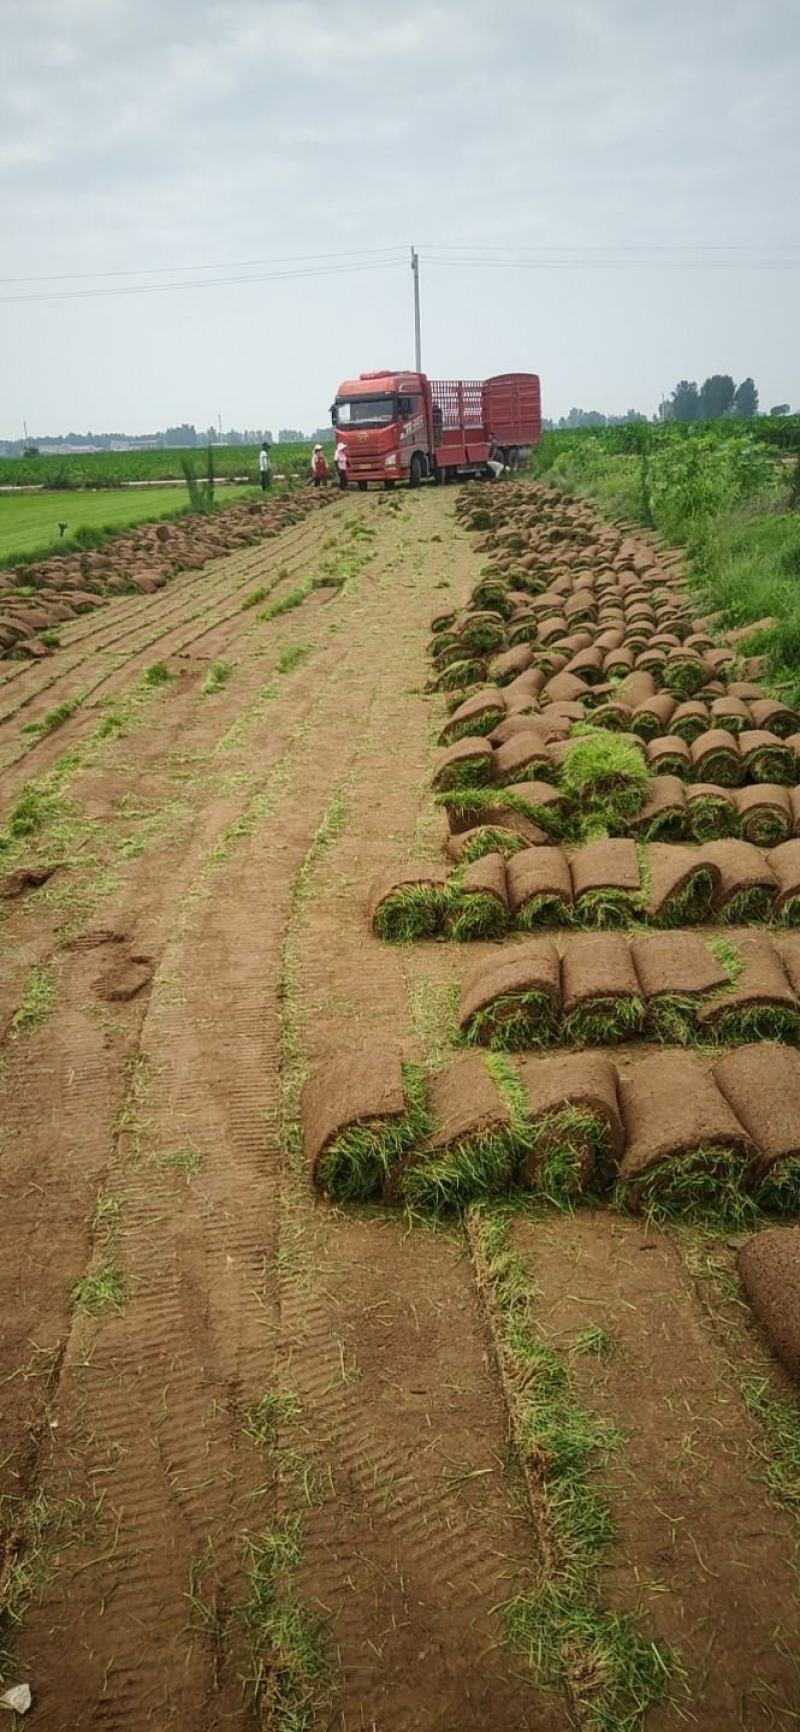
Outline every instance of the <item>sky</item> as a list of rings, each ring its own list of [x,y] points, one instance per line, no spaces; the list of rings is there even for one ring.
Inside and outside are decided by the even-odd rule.
[[[420,250],[423,367],[433,377],[480,377],[508,369],[540,372],[546,416],[578,407],[652,412],[677,381],[721,371],[755,378],[763,409],[782,401],[800,408],[800,127],[800,2],[793,0],[374,0],[3,0],[0,84],[0,438],[81,430],[145,432],[183,421],[245,428],[321,425],[340,380],[366,370],[414,365],[411,244]]]

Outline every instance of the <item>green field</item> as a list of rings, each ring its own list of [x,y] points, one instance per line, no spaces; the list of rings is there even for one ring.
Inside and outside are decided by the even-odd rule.
[[[0,494],[0,566],[12,564],[21,558],[59,551],[73,551],[82,544],[82,532],[88,530],[95,535],[122,530],[130,525],[178,515],[187,512],[187,494],[183,487],[89,492]],[[252,496],[252,488],[229,485],[218,491],[217,504],[226,504],[244,496]],[[62,541],[59,534],[59,521],[68,525]]]
[[[37,485],[52,489],[91,488],[111,488],[138,481],[156,481],[183,478],[182,462],[189,457],[199,479],[205,475],[206,447],[188,449],[143,450],[118,453],[109,451],[83,455],[59,455],[30,458],[0,458],[0,486],[20,486]],[[254,484],[258,479],[258,445],[229,446],[216,445],[212,448],[215,474],[219,476],[240,478]],[[309,443],[276,445],[271,446],[273,471],[291,475],[303,474],[310,469],[312,447]]]

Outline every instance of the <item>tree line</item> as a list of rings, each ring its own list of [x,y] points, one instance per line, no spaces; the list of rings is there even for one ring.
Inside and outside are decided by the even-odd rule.
[[[749,419],[759,414],[759,394],[753,378],[749,377],[737,384],[731,375],[715,374],[709,376],[699,387],[696,381],[680,380],[668,398],[664,398],[652,418],[634,408],[621,415],[607,415],[599,411],[573,407],[565,417],[543,422],[547,429],[568,429],[636,424],[668,421],[687,422],[726,419]],[[788,416],[791,412],[788,402],[771,406],[769,415],[775,417]]]

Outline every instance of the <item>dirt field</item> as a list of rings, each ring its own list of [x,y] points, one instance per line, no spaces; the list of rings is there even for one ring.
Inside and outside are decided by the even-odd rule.
[[[634,1682],[615,1693],[593,1674],[638,1638],[668,1677],[646,1717],[647,1732],[788,1729],[800,1720],[796,1462],[778,1425],[790,1398],[732,1284],[735,1243],[690,1227],[662,1231],[597,1207],[570,1214],[501,1209],[430,1227],[382,1207],[337,1208],[315,1199],[301,1158],[299,1090],[315,1064],[367,1035],[399,1037],[429,1063],[442,1051],[444,990],[462,946],[389,946],[371,935],[364,908],[369,881],[404,858],[442,862],[446,825],[427,788],[445,703],[426,694],[431,613],[476,582],[484,559],[453,517],[457,489],[345,499],[274,539],[61,627],[62,646],[42,665],[0,661],[0,772],[4,819],[23,808],[22,831],[2,867],[55,866],[42,885],[2,903],[0,1374],[2,1687],[28,1681],[35,1701],[26,1723],[45,1732],[215,1732],[221,1728],[358,1732],[612,1732],[641,1725]],[[595,1425],[590,1492],[604,1512],[603,1547],[550,1686],[537,1675],[532,1593],[551,1572],[545,1468],[521,1428],[525,1389],[501,1279],[500,1251],[527,1282],[548,1347],[569,1366],[569,1398]],[[275,614],[306,576],[339,565],[347,579]],[[29,729],[88,684],[93,696],[54,730]],[[240,604],[271,584],[269,620]]]

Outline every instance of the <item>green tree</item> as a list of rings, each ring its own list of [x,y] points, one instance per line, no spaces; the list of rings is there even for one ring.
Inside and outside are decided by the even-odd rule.
[[[772,417],[782,417],[791,414],[791,406],[787,403],[782,403],[771,407],[768,414]]]
[[[735,395],[735,382],[731,375],[712,375],[705,380],[700,393],[700,411],[702,419],[713,420],[721,418],[733,410]]]
[[[736,389],[734,399],[734,412],[737,417],[748,418],[758,414],[758,392],[752,377],[748,377],[741,382]]]
[[[677,384],[672,393],[671,402],[673,419],[682,422],[696,421],[700,416],[700,396],[696,382],[683,380]]]

